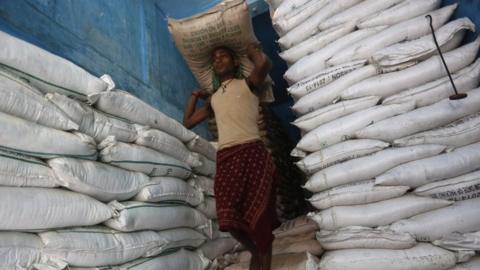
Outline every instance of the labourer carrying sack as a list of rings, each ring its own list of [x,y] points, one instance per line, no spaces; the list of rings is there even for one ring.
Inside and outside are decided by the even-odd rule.
[[[260,139],[258,124],[259,102],[271,99],[271,91],[265,90],[268,85],[265,81],[271,68],[271,62],[261,49],[253,34],[247,6],[244,1],[233,0],[223,2],[209,11],[195,17],[180,21],[170,20],[169,27],[179,49],[202,86],[206,82],[201,79],[206,77],[201,74],[211,74],[211,78],[204,89],[193,91],[185,109],[184,126],[191,128],[214,114],[217,123],[219,138],[219,150],[217,154],[217,172],[215,178],[215,193],[217,213],[220,230],[229,232],[253,254],[249,269],[270,269],[273,237],[272,232],[279,224],[275,210],[275,167],[270,154]],[[191,53],[188,38],[193,36],[202,41],[199,45],[204,49],[198,52],[199,47],[195,46],[196,53]],[[207,61],[200,71],[195,69],[197,62],[191,59],[208,53]],[[196,109],[196,104],[199,98],[205,99],[204,105]],[[203,39],[198,37],[198,33],[208,33],[209,38]],[[203,24],[205,31],[201,30]]]

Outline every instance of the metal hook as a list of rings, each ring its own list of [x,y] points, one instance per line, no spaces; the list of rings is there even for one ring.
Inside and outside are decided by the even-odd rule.
[[[433,20],[431,15],[426,15],[425,17],[429,19],[430,26],[434,42],[441,58],[443,64],[446,70],[451,83],[455,94],[450,96],[449,99],[451,100],[455,100],[462,99],[467,97],[467,93],[458,93],[457,89],[451,76],[451,74],[445,61],[442,53],[439,46],[435,35],[435,31],[433,27]]]

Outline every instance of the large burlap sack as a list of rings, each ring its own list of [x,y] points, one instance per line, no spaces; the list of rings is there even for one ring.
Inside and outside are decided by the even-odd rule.
[[[351,72],[365,65],[366,61],[360,60],[356,61],[325,69],[325,70],[315,74],[300,81],[294,84],[287,88],[287,90],[294,100],[297,100],[306,95],[330,83]]]
[[[320,9],[314,14],[297,26],[292,29],[278,40],[279,45],[283,49],[291,48],[293,46],[303,41],[309,37],[321,31],[317,26],[327,18],[348,8],[360,2],[360,0],[344,0],[342,1],[331,1],[325,6]]]
[[[395,140],[394,139],[393,146],[407,146],[421,144],[440,144],[455,147],[459,147],[480,141],[480,113],[476,113],[460,119],[442,127],[428,131],[422,132]]]
[[[0,232],[0,269],[11,270],[35,269],[32,267],[41,265],[46,267],[45,263],[50,263],[51,269],[62,269],[67,265],[62,263],[58,264],[51,264],[55,261],[41,253],[44,245],[39,237],[34,234],[15,232]]]
[[[419,244],[412,248],[403,250],[377,249],[351,249],[330,251],[325,254],[322,258],[319,265],[320,269],[325,270],[341,270],[345,269],[366,270],[383,270],[387,269],[396,270],[445,270],[455,265],[457,260],[454,253],[429,244]]]
[[[362,138],[377,139],[390,142],[403,137],[442,126],[461,118],[479,111],[480,105],[480,88],[476,88],[468,92],[468,98],[459,100],[451,100],[447,98],[431,105],[419,108],[415,110],[380,121],[355,132],[356,138]]]
[[[163,246],[168,244],[167,239],[161,238],[155,231],[146,231],[127,233],[118,232],[104,227],[94,226],[95,227],[72,228],[68,229],[44,232],[39,234],[44,245],[43,254],[56,258],[65,262],[72,266],[78,266],[85,267],[94,266],[115,265],[125,263],[141,257],[146,257],[155,255],[161,252]]]
[[[478,256],[473,258],[467,262],[459,264],[458,263],[455,267],[448,269],[451,270],[475,270],[480,269],[480,256],[479,258]]]
[[[480,171],[477,171],[442,181],[438,181],[418,187],[414,191],[415,194],[421,196],[429,196],[435,198],[458,201],[463,200],[471,199],[480,197]]]
[[[462,233],[467,232],[480,231],[480,220],[478,217],[478,211],[480,204],[480,198],[455,202],[453,205],[414,216],[408,219],[400,220],[394,223],[390,227],[390,229],[400,232],[407,232],[411,234],[419,241],[432,241],[440,239],[444,236],[456,232]]]
[[[54,173],[47,163],[39,159],[18,154],[12,152],[0,151],[0,186],[30,187],[53,187],[57,186],[57,179]]]
[[[55,106],[45,100],[42,93],[32,87],[23,81],[5,72],[0,70],[0,111],[42,125],[61,130],[78,130],[78,125],[72,121],[69,117]]]
[[[454,151],[409,162],[398,166],[377,177],[376,182],[377,185],[403,185],[412,187],[416,187],[436,181],[454,177],[480,169],[480,143],[474,143],[454,150]]]
[[[424,0],[420,1],[414,0],[407,0],[401,2],[394,6],[390,8],[367,17],[362,19],[356,26],[360,28],[365,28],[378,26],[383,25],[393,25],[397,23],[401,22],[432,11],[440,7],[442,0]]]
[[[294,219],[289,220],[281,224],[278,228],[273,231],[275,238],[282,238],[286,237],[299,235],[308,233],[319,229],[316,223],[310,219],[305,216],[300,216]]]
[[[341,117],[372,107],[376,105],[381,98],[377,96],[369,96],[367,97],[350,100],[343,101],[330,105],[324,107],[310,113],[304,115],[296,119],[292,124],[296,126],[306,133],[314,129],[323,124]]]
[[[452,93],[452,86],[448,76],[444,76],[444,77],[417,87],[412,88],[386,98],[382,102],[382,104],[391,104],[411,101],[415,101],[416,107],[421,107],[430,105],[450,96]],[[452,74],[451,75],[458,92],[466,92],[477,87],[480,81],[480,59],[477,59],[474,63]]]
[[[177,47],[185,59],[188,65],[199,83],[201,88],[213,92],[213,83],[212,85],[213,71],[211,64],[211,53],[214,48],[220,46],[226,46],[232,49],[240,59],[242,72],[245,77],[248,76],[253,69],[253,64],[248,58],[246,54],[248,45],[256,40],[253,30],[247,4],[245,0],[224,0],[216,6],[205,12],[186,19],[176,20],[169,18],[168,23],[168,27]],[[271,86],[271,80],[268,78],[260,95],[260,100],[266,102],[273,102],[273,94]]]
[[[332,82],[310,93],[303,96],[293,105],[292,110],[296,113],[302,115],[307,113],[312,112],[325,106],[333,102],[341,93],[344,90],[350,86],[356,84],[356,83],[376,75],[381,72],[373,65],[367,65],[354,70]]]
[[[352,138],[356,132],[368,126],[380,121],[397,115],[404,114],[414,109],[414,102],[400,104],[384,105],[375,106],[341,117],[333,121],[323,124],[304,135],[297,144],[296,147],[301,150],[309,152],[313,152],[342,141]]]
[[[328,167],[312,175],[304,187],[313,192],[321,191],[333,187],[345,184],[356,182],[367,179],[371,179],[383,173],[404,163],[434,156],[444,151],[446,147],[441,145],[420,145],[411,147],[395,148],[390,148],[379,151],[371,155],[354,159]],[[400,182],[396,184],[402,185]]]
[[[42,158],[50,158],[62,156],[66,156],[87,159],[97,159],[97,151],[95,141],[89,136],[79,133],[70,133],[39,125],[29,121],[6,114],[0,112],[0,125],[2,128],[2,132],[0,132],[0,149]]]
[[[0,187],[0,201],[3,209],[0,213],[0,230],[37,230],[76,226],[86,226],[98,224],[110,218],[116,214],[112,208],[88,196],[81,194],[59,189],[29,188]]]
[[[273,256],[272,259],[271,269],[280,270],[320,270],[318,263],[319,262],[318,258],[308,253],[298,253],[296,254],[281,254]],[[241,263],[234,264],[225,268],[225,270],[249,270],[249,262],[243,262]]]
[[[47,99],[58,107],[71,119],[79,126],[78,130],[94,138],[97,143],[101,142],[103,140],[108,136],[114,136],[118,141],[127,142],[134,142],[137,136],[137,128],[132,124],[119,118],[112,117],[94,109],[86,104],[79,102],[57,93],[49,93],[44,97]]]
[[[471,250],[480,251],[480,231],[469,233],[461,233],[455,232],[444,236],[439,240],[435,240],[433,243],[438,246],[451,250]]]
[[[183,249],[174,252],[170,251],[160,255],[156,257],[139,259],[119,266],[119,270],[127,269],[130,270],[148,270],[171,269],[194,270],[205,270],[211,263],[209,259],[204,256],[199,252],[195,252]]]
[[[143,185],[149,182],[149,177],[142,173],[130,171],[95,161],[91,161],[68,158],[56,158],[48,161],[54,172],[57,177],[57,183],[62,186],[74,191],[88,195],[98,200],[105,202],[109,202],[113,200],[126,200],[132,197],[139,192]]]
[[[195,133],[187,129],[181,124],[174,119],[169,117],[133,95],[125,91],[117,90],[97,94],[89,95],[89,103],[94,105],[98,110],[120,118],[124,120],[158,129],[163,131],[179,139],[185,143],[191,140],[195,137]]]
[[[433,54],[438,52],[431,34],[428,34],[415,40],[389,46],[375,53],[371,58],[371,62],[384,66],[394,65],[410,61],[420,60],[424,59]],[[475,25],[469,18],[462,18],[449,22],[435,31],[435,34],[438,44],[441,48],[456,37],[460,43],[467,30],[474,32],[475,30]]]
[[[89,73],[80,67],[67,60],[53,54],[34,45],[0,31],[0,40],[2,40],[2,49],[0,53],[0,68],[23,78],[30,84],[45,93],[50,92],[58,92],[86,100],[86,95],[107,90],[107,83]]]
[[[352,32],[332,42],[311,54],[305,56],[288,68],[283,77],[290,83],[294,83],[302,80],[327,68],[328,67],[326,63],[328,59],[335,55],[339,52],[353,44],[360,42],[384,30],[385,26],[379,26],[379,27],[364,29]],[[354,60],[361,60],[366,58],[351,59]],[[345,61],[339,64],[348,63],[350,61]]]
[[[409,188],[408,186],[375,186],[375,180],[368,180],[340,186],[322,192],[316,193],[310,198],[308,200],[316,209],[326,209],[333,206],[353,205],[357,205],[371,203],[398,197],[406,193]]]
[[[124,202],[118,202],[114,201],[109,204],[119,212],[119,215],[110,219],[105,222],[105,225],[109,227],[117,230],[126,232],[144,230],[162,230],[182,227],[193,228],[206,231],[211,230],[211,223],[201,212],[185,204],[175,203],[147,203],[130,201]]]
[[[452,202],[444,200],[422,197],[411,195],[407,195],[400,197],[364,205],[342,206],[335,206],[325,210],[316,213],[312,212],[307,215],[317,223],[320,228],[328,230],[335,230],[343,227],[352,226],[360,226],[373,227],[391,224],[392,222],[430,211],[450,205]]]
[[[309,174],[311,174],[339,163],[371,154],[381,150],[389,146],[389,144],[381,141],[359,139],[361,140],[350,140],[339,143],[310,154],[296,164],[301,170]]]
[[[190,166],[200,166],[201,164],[198,156],[188,150],[186,146],[178,139],[162,131],[153,129],[148,129],[150,130],[140,131],[136,140],[135,143],[139,145],[145,146],[166,154],[186,163]]]
[[[114,137],[109,137],[99,144],[99,149],[102,149],[100,153],[100,159],[104,162],[129,170],[141,172],[153,177],[158,176],[169,176],[184,179],[188,178],[191,174],[191,169],[189,165],[172,157],[143,146],[132,144],[117,142]]]
[[[283,36],[290,30],[297,26],[316,13],[322,8],[329,3],[329,0],[320,0],[315,1],[310,1],[296,8],[284,16],[276,17],[272,19],[272,23],[273,27],[279,36]]]
[[[384,228],[382,229],[374,229],[366,227],[356,226],[352,226],[339,229],[334,231],[322,230],[316,233],[316,238],[324,249],[328,250],[349,249],[406,249],[411,248],[416,245],[416,241],[412,236],[407,233],[398,233]]]
[[[426,83],[440,78],[447,75],[447,73],[442,63],[441,56],[437,55],[431,57],[427,60],[413,66],[404,70],[380,75],[370,78],[351,86],[341,93],[341,99],[350,99],[365,96],[377,95],[384,98],[400,92],[406,89],[419,86]],[[472,63],[475,59],[480,45],[480,39],[453,50],[444,54],[444,58],[449,68],[450,72],[455,72],[460,70]]]
[[[331,43],[355,30],[355,23],[348,23],[321,32],[294,46],[287,50],[282,51],[279,56],[289,64],[293,64],[305,56],[310,55],[321,49]]]
[[[378,50],[399,42],[407,40],[413,40],[421,37],[431,32],[429,21],[423,13],[422,15],[406,21],[401,22],[389,27],[382,31],[365,39],[358,43],[340,52],[328,60],[328,65],[336,65],[350,61],[360,59],[365,59],[370,57]],[[448,21],[455,10],[458,4],[453,4],[429,13],[432,16],[434,29],[437,29]]]
[[[204,196],[201,189],[190,185],[186,182],[184,180],[172,177],[153,177],[148,183],[144,184],[142,189],[137,193],[133,199],[134,201],[151,202],[157,202],[180,201],[185,202],[193,206],[197,206],[204,201]]]
[[[329,18],[323,22],[318,26],[322,31],[334,26],[343,24],[353,20],[356,23],[362,19],[370,15],[387,9],[403,1],[404,0],[366,0],[347,9]]]

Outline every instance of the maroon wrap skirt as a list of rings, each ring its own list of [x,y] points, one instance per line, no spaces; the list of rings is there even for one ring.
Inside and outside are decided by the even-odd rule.
[[[216,200],[216,204],[218,220],[221,231],[240,231],[248,235],[258,248],[259,252],[263,253],[267,251],[273,240],[272,230],[277,227],[279,223],[275,209],[275,168],[270,154],[265,147],[262,141],[255,141],[222,149],[217,154],[217,166],[214,189]]]

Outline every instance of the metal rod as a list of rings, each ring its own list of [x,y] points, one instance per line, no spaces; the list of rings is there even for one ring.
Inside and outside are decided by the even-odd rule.
[[[439,45],[438,44],[433,26],[433,20],[431,15],[426,15],[425,17],[429,19],[430,26],[434,42],[438,51],[443,64],[446,70],[451,83],[455,94],[449,97],[452,100],[460,99],[464,98],[468,95],[464,93],[458,93],[457,89],[453,80],[451,76],[451,74],[445,61]]]

